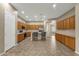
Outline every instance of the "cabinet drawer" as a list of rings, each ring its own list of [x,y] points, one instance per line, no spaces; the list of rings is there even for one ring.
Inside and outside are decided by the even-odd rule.
[[[75,16],[70,17],[70,21],[69,19],[70,25],[70,29],[75,29]]]

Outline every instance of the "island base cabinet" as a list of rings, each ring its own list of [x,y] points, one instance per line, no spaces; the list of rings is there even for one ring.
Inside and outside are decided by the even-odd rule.
[[[24,36],[24,34],[18,34],[17,37],[17,42],[20,42],[25,39]]]
[[[27,37],[31,37],[31,32],[27,32]]]

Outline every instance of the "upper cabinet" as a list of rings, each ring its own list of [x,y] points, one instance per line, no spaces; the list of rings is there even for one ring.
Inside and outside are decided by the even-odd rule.
[[[22,23],[18,21],[17,24],[17,29],[22,29]]]
[[[57,29],[75,29],[75,16],[72,16],[63,20],[55,22],[57,23],[57,27],[56,25]]]
[[[30,24],[26,24],[26,30],[38,30],[39,28],[43,28],[43,25],[33,24],[28,25]]]
[[[75,16],[73,16],[68,19],[70,19],[69,23],[70,21],[70,29],[75,29]]]
[[[25,23],[18,21],[17,24],[17,28],[18,30],[23,29],[25,29],[26,25]]]

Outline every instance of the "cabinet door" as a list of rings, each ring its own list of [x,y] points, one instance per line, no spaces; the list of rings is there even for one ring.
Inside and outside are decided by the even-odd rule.
[[[62,21],[60,21],[60,29],[62,29]]]
[[[57,29],[61,28],[60,27],[59,21],[57,21]]]
[[[17,37],[17,41],[20,42],[23,40],[24,40],[24,34],[18,34]]]
[[[63,35],[59,34],[59,41],[62,42],[62,36]]]
[[[61,22],[59,20],[59,29],[61,29]]]
[[[56,29],[58,29],[58,21],[56,21]]]
[[[64,20],[62,20],[62,29],[64,29]]]
[[[58,42],[58,36],[56,32],[55,34],[55,38]]]
[[[22,23],[21,22],[17,22],[17,29],[22,29]]]
[[[73,49],[75,49],[75,38],[69,37],[70,41],[69,39],[69,47]]]
[[[64,18],[64,29],[66,29],[66,20]]]
[[[61,41],[64,45],[65,43],[65,39],[63,34],[62,37],[62,41]]]
[[[66,35],[64,38],[65,38],[65,45],[68,46],[69,46],[69,39]]]
[[[65,45],[66,45],[70,48],[75,49],[75,38],[65,36]]]
[[[60,41],[60,35],[56,33],[55,37],[57,41]]]
[[[70,27],[69,22],[69,18],[67,18],[66,21],[66,29],[69,29]]]
[[[31,37],[31,32],[27,32],[26,35],[27,33],[27,37]]]
[[[70,22],[70,29],[75,29],[75,16],[71,16],[73,17],[70,17],[69,24]]]
[[[57,34],[56,32],[56,40],[64,44],[65,40],[64,39],[64,35],[60,34]]]

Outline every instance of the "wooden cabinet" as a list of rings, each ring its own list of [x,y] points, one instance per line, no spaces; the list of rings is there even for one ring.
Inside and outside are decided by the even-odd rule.
[[[61,35],[62,37],[61,43],[65,44],[65,36],[63,35]]]
[[[62,29],[62,21],[60,21],[59,24],[59,29]]]
[[[71,37],[65,36],[65,45],[74,50],[75,48],[75,38]]]
[[[75,38],[73,37],[71,37],[64,35],[56,33],[55,38],[56,36],[56,40],[62,43],[67,46],[73,50],[75,50]]]
[[[69,23],[70,21],[70,29],[75,29],[75,16],[72,16],[68,19],[70,19]]]
[[[57,26],[56,25],[57,29],[61,29],[61,22],[59,21],[56,22]]]
[[[65,26],[66,28],[64,29],[70,29],[70,26],[69,19],[68,17],[65,21],[66,26],[65,24]]]
[[[66,29],[66,20],[65,22],[66,19],[63,20],[64,24],[63,26],[64,28],[62,29]]]
[[[37,30],[43,26],[44,25],[40,25],[30,24],[32,25],[26,24],[26,30]]]
[[[26,24],[19,21],[17,23],[17,29],[19,30],[24,28],[25,30],[26,28]]]
[[[57,26],[56,25],[57,29],[63,29],[65,29],[63,30],[68,29],[75,29],[75,16],[72,16],[67,18],[63,20],[61,20],[56,22]]]
[[[22,42],[20,41],[24,40],[24,34],[18,34],[17,37],[17,42]]]
[[[65,42],[64,37],[62,34],[60,34],[56,33],[55,38],[56,36],[56,40],[64,44],[64,40]]]
[[[60,22],[56,21],[56,28],[59,29],[58,25],[59,23]]]
[[[17,29],[22,29],[22,23],[21,22],[17,22]]]
[[[31,37],[31,32],[27,32],[27,37]]]
[[[57,24],[57,29],[63,29],[64,27],[64,21],[59,21],[55,24]]]

